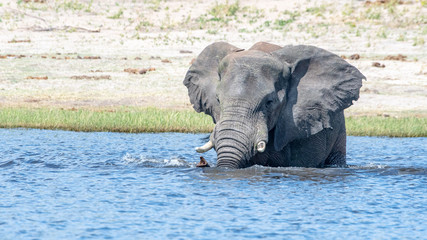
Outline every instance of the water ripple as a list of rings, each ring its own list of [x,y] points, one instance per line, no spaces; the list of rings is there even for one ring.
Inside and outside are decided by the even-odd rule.
[[[200,156],[192,150],[205,142],[207,134],[179,134],[175,133],[153,134],[87,133],[59,131],[12,129],[0,129],[0,147],[2,154],[0,161],[0,231],[3,239],[74,239],[78,238],[123,239],[224,239],[264,238],[269,239],[366,239],[376,238],[393,239],[423,239],[426,231],[425,220],[427,203],[425,198],[427,150],[427,138],[384,138],[348,137],[348,168],[273,168],[258,166],[236,170],[213,168],[195,168]],[[215,151],[210,151],[202,155],[215,167]]]
[[[9,161],[1,162],[0,163],[0,168],[8,167],[15,164],[16,163],[12,160],[7,160]]]

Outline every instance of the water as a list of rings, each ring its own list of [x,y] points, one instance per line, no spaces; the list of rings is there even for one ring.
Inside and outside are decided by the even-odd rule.
[[[309,168],[269,168],[257,166],[239,170],[200,169],[195,167],[200,155],[192,150],[206,141],[206,135],[169,133],[161,134],[82,133],[60,131],[9,129],[0,129],[0,239],[228,239],[243,239],[256,238],[281,239],[426,239],[427,233],[426,169],[427,151],[427,138],[394,138],[348,137],[348,168],[313,169]],[[212,167],[215,163],[215,152],[211,151],[204,155]]]

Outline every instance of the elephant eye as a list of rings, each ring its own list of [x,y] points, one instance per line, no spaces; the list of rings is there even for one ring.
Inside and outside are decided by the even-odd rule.
[[[273,100],[268,100],[266,103],[266,107],[268,108],[273,104]]]

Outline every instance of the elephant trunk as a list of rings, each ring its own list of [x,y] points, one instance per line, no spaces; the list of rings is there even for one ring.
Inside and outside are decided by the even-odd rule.
[[[230,112],[224,111],[221,119],[217,124],[215,128],[215,147],[217,154],[217,167],[242,168],[251,165],[250,160],[256,152],[256,143],[255,145],[257,129],[255,122],[256,119],[248,113],[249,109],[239,109],[233,108]],[[261,145],[260,150],[263,150]]]
[[[228,130],[228,133],[218,134],[217,137],[216,152],[217,150],[217,166],[219,167],[238,168],[242,168],[247,166],[252,153],[251,145],[252,145],[247,137],[240,137],[237,133],[237,131]]]

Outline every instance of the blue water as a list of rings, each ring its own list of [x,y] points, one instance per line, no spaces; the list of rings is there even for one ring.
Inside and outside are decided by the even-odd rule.
[[[193,150],[196,146],[203,144],[207,135],[169,133],[161,134],[82,133],[62,131],[12,129],[0,129],[0,239],[247,239],[251,238],[288,239],[427,239],[427,199],[426,195],[427,171],[427,138],[394,138],[348,137],[348,168],[313,169],[309,168],[269,168],[257,166],[240,170],[201,169],[195,167],[200,155]],[[215,152],[211,151],[204,155],[211,165],[215,165]]]

